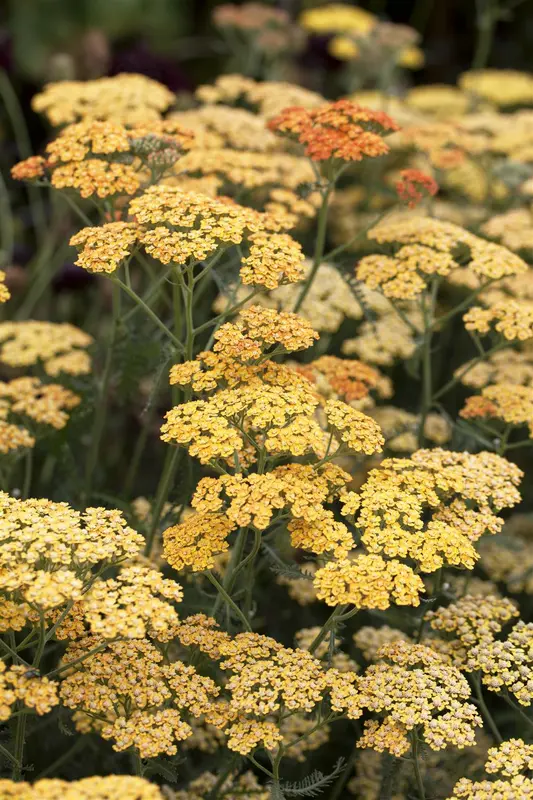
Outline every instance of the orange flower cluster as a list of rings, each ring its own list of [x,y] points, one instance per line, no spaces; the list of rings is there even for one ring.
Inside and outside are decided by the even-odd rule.
[[[287,108],[268,122],[270,129],[295,139],[304,146],[306,155],[313,161],[326,161],[333,159],[344,161],[359,161],[366,157],[372,158],[386,154],[390,150],[382,137],[387,133],[396,131],[400,128],[386,113],[362,107],[345,99],[310,109],[297,106]]]
[[[426,195],[433,196],[437,193],[439,187],[436,181],[429,175],[417,169],[406,169],[401,171],[401,178],[396,184],[396,190],[401,200],[407,204],[409,208],[414,208]]]

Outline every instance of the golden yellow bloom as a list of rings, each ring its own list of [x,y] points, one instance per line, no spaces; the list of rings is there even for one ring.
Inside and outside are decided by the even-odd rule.
[[[68,412],[77,406],[81,401],[79,396],[58,384],[42,384],[38,378],[22,377],[5,383],[0,381],[0,414],[5,419],[8,413],[25,416],[43,425],[49,425],[58,430],[64,428],[68,421]]]
[[[80,329],[67,323],[57,323],[28,320],[26,321],[10,321],[0,322],[0,362],[14,367],[35,365],[42,360],[46,374],[55,376],[62,372],[73,375],[89,374],[91,367],[91,360],[85,349],[93,343],[92,337]]]
[[[420,602],[419,596],[426,590],[420,577],[407,565],[395,560],[386,560],[379,555],[371,554],[357,555],[357,551],[353,557],[330,561],[315,572],[314,584],[318,599],[324,600],[328,605],[333,606],[349,603],[361,608],[386,610],[393,601],[400,605],[418,606]]]
[[[379,650],[384,645],[402,640],[409,641],[409,637],[405,633],[398,629],[393,628],[387,625],[384,625],[378,628],[367,626],[361,627],[353,636],[353,641],[356,646],[362,653],[367,662],[375,661]]]
[[[483,334],[488,334],[492,328],[503,335],[503,337],[509,341],[515,340],[524,341],[533,337],[533,304],[514,300],[499,301],[487,308],[472,306],[463,317],[465,328]]]
[[[231,724],[225,731],[228,737],[227,744],[228,749],[241,754],[246,755],[254,750],[259,746],[269,750],[274,750],[276,746],[283,738],[277,726],[274,722],[267,720],[259,720],[247,718],[242,718]]]
[[[92,119],[113,120],[127,124],[139,121],[144,122],[148,119],[159,119],[162,114],[174,100],[174,96],[165,86],[143,75],[123,73],[116,76],[102,78],[90,81],[61,81],[47,84],[42,92],[33,98],[32,106],[35,111],[45,114],[52,125],[57,126],[73,122],[79,119]]]
[[[347,445],[350,450],[368,455],[381,452],[384,443],[384,439],[378,424],[368,416],[352,408],[340,401],[331,399],[326,402],[325,413],[328,424],[338,434],[341,441]]]
[[[96,227],[83,228],[69,240],[70,246],[81,247],[81,251],[75,263],[91,272],[102,272],[111,273],[115,271],[127,257],[131,255],[139,234],[137,226],[131,223],[121,222],[113,222]]]
[[[128,164],[108,162],[100,159],[88,159],[82,162],[75,161],[59,166],[53,170],[51,181],[52,186],[57,189],[76,189],[82,198],[87,198],[95,195],[100,198],[104,198],[115,195],[134,195],[140,187],[140,180],[134,168]]]
[[[158,786],[143,778],[124,775],[109,775],[104,777],[94,776],[70,782],[55,778],[43,779],[38,780],[33,784],[22,782],[16,782],[6,779],[0,779],[0,794],[7,800],[75,800],[83,797],[84,800],[125,800],[125,798],[135,798],[135,800],[166,800]]]
[[[519,426],[528,425],[530,438],[533,434],[533,388],[503,383],[488,385],[483,389],[480,395],[475,395],[468,398],[463,408],[459,413],[462,418],[475,420],[479,418],[486,419],[493,419],[501,421],[510,426]]]
[[[461,244],[469,250],[468,268],[479,278],[491,281],[527,272],[528,268],[525,262],[506,248],[484,240],[456,225],[431,218],[410,215],[406,216],[401,215],[391,221],[383,221],[369,231],[368,236],[381,244],[394,243],[401,246],[393,256],[381,255],[366,256],[359,262],[355,275],[371,289],[380,288],[386,296],[392,299],[409,300],[420,294],[427,286],[428,278],[434,275],[449,276],[459,265],[453,256],[454,250]]]
[[[505,640],[484,641],[469,650],[466,665],[467,670],[480,670],[483,684],[491,691],[497,692],[505,690],[514,695],[519,704],[529,706],[533,700],[533,675],[530,665],[529,655],[533,640],[533,624],[524,622],[520,620],[513,628]]]
[[[180,662],[165,663],[159,650],[146,639],[110,643],[106,648],[87,657],[77,665],[75,670],[69,670],[61,685],[61,700],[68,707],[77,711],[76,719],[85,727],[88,723],[105,739],[114,740],[113,749],[120,751],[134,747],[142,758],[151,758],[163,753],[174,755],[177,751],[176,742],[188,737],[192,730],[182,716],[186,710],[194,716],[200,716],[210,709],[212,700],[220,691],[212,680],[197,673],[195,669]],[[103,641],[96,637],[70,644],[63,658],[63,665],[83,656],[89,651]],[[102,722],[98,717],[105,717],[109,722]],[[88,715],[97,715],[94,720]]]
[[[305,365],[299,365],[295,368],[315,383],[319,392],[326,397],[340,398],[348,403],[364,400],[373,389],[380,398],[390,397],[392,393],[392,386],[391,381],[376,369],[358,360],[344,359],[335,356],[325,355]]]
[[[379,662],[368,667],[358,686],[365,706],[371,711],[386,714],[382,722],[373,721],[365,723],[365,731],[358,744],[361,748],[370,747],[381,752],[388,750],[396,756],[406,753],[411,746],[407,735],[415,726],[420,730],[427,745],[434,750],[439,750],[451,745],[460,749],[475,744],[475,727],[482,727],[482,720],[473,704],[466,702],[470,696],[470,687],[462,674],[428,647],[400,640],[383,646],[378,653]]]
[[[476,95],[499,106],[528,105],[533,104],[533,78],[530,74],[511,70],[483,69],[463,73],[459,79],[459,87],[466,92]]]
[[[428,612],[427,617],[432,629],[441,632],[453,635],[445,640],[438,649],[447,653],[457,667],[464,670],[467,666],[470,649],[475,646],[492,642],[505,624],[519,614],[516,604],[510,600],[492,595],[483,596],[467,594],[447,607],[442,607],[435,611]]]
[[[6,273],[2,270],[0,270],[0,303],[6,302],[11,298],[11,294],[5,283]]]
[[[189,567],[194,571],[202,571],[206,569],[212,569],[215,565],[215,556],[227,551],[229,547],[228,535],[235,529],[236,525],[223,514],[212,514],[198,513],[189,516],[178,525],[166,529],[163,534],[163,555],[170,565],[179,571]]]
[[[298,315],[290,312],[276,312],[275,310],[253,305],[240,312],[237,323],[227,323],[221,326],[214,336],[215,342],[213,349],[216,352],[221,351],[227,357],[245,362],[249,360],[257,359],[273,345],[276,352],[292,352],[310,347],[319,336],[307,321]]]
[[[0,720],[5,721],[9,719],[13,704],[18,700],[24,703],[26,707],[34,710],[39,715],[47,714],[51,709],[59,703],[57,688],[57,684],[45,677],[38,677],[31,675],[27,675],[28,669],[23,665],[16,665],[6,669],[4,662],[0,662]]]
[[[350,32],[364,34],[371,30],[377,22],[377,18],[372,14],[356,6],[340,3],[329,3],[323,6],[307,10],[300,16],[299,23],[310,32],[319,34]]]
[[[88,508],[82,513],[73,510],[65,503],[55,503],[45,500],[18,500],[2,493],[0,497],[0,515],[2,519],[2,529],[0,539],[0,585],[4,593],[13,600],[24,600],[44,609],[51,609],[69,600],[78,600],[82,596],[83,582],[90,574],[92,567],[102,562],[113,563],[134,555],[143,544],[143,537],[127,526],[120,512],[98,508]]]
[[[492,747],[488,751],[485,769],[487,773],[497,773],[501,776],[508,776],[511,780],[504,780],[499,777],[492,781],[488,780],[473,781],[467,778],[461,778],[455,786],[449,800],[500,800],[504,798],[511,800],[531,800],[533,796],[533,780],[521,773],[530,770],[532,761],[532,748],[521,739],[512,738],[503,742],[496,747]]]
[[[202,614],[196,614],[188,617],[182,622],[177,632],[178,638],[182,645],[189,647],[196,647],[201,651],[213,659],[221,659],[222,650],[230,640],[229,635],[220,629],[218,623],[214,619]]]

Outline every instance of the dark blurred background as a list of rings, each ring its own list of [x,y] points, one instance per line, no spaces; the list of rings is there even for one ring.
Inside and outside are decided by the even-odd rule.
[[[123,71],[141,72],[161,81],[175,91],[192,89],[200,82],[209,80],[224,68],[224,47],[211,22],[212,9],[223,4],[214,0],[3,0],[0,4],[0,63],[24,93],[30,94],[45,81],[61,78],[91,78]],[[383,20],[412,25],[422,33],[426,60],[425,67],[413,74],[413,83],[454,82],[458,74],[471,66],[479,21],[489,15],[498,17],[489,66],[529,70],[533,68],[533,0],[367,0],[357,5],[379,15]],[[301,0],[278,0],[268,5],[286,10],[295,18],[306,8],[324,3]],[[311,39],[300,59],[321,58],[320,47]]]

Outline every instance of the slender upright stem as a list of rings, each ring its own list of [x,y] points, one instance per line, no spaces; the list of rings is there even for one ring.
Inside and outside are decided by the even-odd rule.
[[[183,451],[175,447],[171,447],[167,451],[161,477],[157,488],[156,495],[152,508],[151,517],[151,522],[146,541],[145,550],[145,554],[148,558],[151,553],[164,505],[167,499],[170,485],[176,468]]]
[[[477,70],[484,69],[487,65],[492,47],[495,29],[498,16],[498,0],[476,0],[476,16],[477,38],[476,47],[472,63],[472,69]]]
[[[173,343],[179,350],[183,350],[183,347],[180,341],[159,318],[155,313],[134,290],[116,276],[111,277],[112,282],[120,287],[136,304],[140,306],[145,313],[154,323]]]
[[[235,613],[242,623],[245,630],[251,632],[252,630],[251,625],[244,614],[239,607],[233,600],[224,588],[209,569],[204,574],[221,595],[224,601]]]
[[[425,792],[424,785],[420,769],[419,752],[419,742],[416,728],[411,735],[412,749],[412,754],[415,777],[419,799],[420,800],[425,800]]]
[[[115,346],[120,318],[120,291],[118,285],[114,283],[112,299],[112,322],[107,347],[103,373],[99,391],[91,435],[90,447],[85,470],[84,499],[85,503],[89,502],[93,483],[94,473],[98,459],[102,435],[104,430],[106,417],[109,404],[109,398],[112,374],[113,351]]]
[[[473,673],[473,679],[474,689],[477,702],[479,706],[482,715],[490,729],[494,739],[498,745],[502,743],[503,739],[495,722],[485,702],[483,695],[480,678],[479,674]]]
[[[322,204],[319,211],[317,221],[317,234],[315,244],[314,256],[311,269],[305,281],[301,292],[294,307],[294,312],[298,312],[304,301],[309,291],[323,259],[326,239],[327,222],[329,201],[333,186],[330,182],[322,193]]]
[[[433,283],[429,297],[422,295],[422,309],[424,328],[422,350],[422,390],[419,427],[418,434],[418,447],[423,446],[425,441],[425,424],[432,405],[433,399],[432,356],[431,350],[432,336],[432,330],[438,286],[436,279]]]
[[[355,608],[345,614],[347,607],[348,609],[348,604],[337,606],[326,621],[312,643],[309,648],[309,653],[313,654],[330,631],[334,630],[336,624],[355,615],[359,609]]]

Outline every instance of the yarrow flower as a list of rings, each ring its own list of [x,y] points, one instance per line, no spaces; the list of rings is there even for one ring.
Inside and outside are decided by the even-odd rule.
[[[56,323],[41,321],[29,320],[25,321],[6,321],[0,323],[0,362],[13,367],[32,366],[42,361],[46,373],[54,377],[61,373],[72,375],[80,375],[89,374],[91,367],[91,359],[86,350],[93,342],[93,338],[82,330],[67,323]]]
[[[424,217],[409,215],[380,223],[368,232],[368,236],[380,244],[395,244],[396,250],[393,256],[384,254],[364,256],[359,262],[356,269],[356,277],[372,289],[380,289],[386,297],[396,300],[410,300],[416,298],[427,286],[429,278],[436,275],[448,277],[461,267],[456,259],[457,247],[466,247],[468,254],[468,271],[480,280],[488,282],[527,272],[527,264],[519,257],[500,245],[489,242],[452,223]]]
[[[312,109],[293,107],[287,108],[268,122],[270,129],[293,138],[305,147],[305,154],[313,161],[327,161],[331,159],[339,161],[359,161],[366,157],[371,158],[386,154],[389,149],[383,138],[385,134],[399,129],[398,125],[384,112],[364,108],[348,100],[340,100]]]
[[[32,101],[32,108],[37,112],[45,114],[52,125],[57,126],[72,123],[82,119],[107,120],[128,124],[160,119],[161,115],[174,101],[174,94],[162,84],[141,74],[122,73],[112,77],[106,77],[88,81],[60,81],[47,84],[42,92],[36,95]]]
[[[400,172],[400,179],[396,184],[396,190],[401,200],[406,203],[409,208],[414,208],[426,196],[434,196],[437,192],[439,187],[436,181],[431,176],[416,169],[407,169]]]
[[[400,640],[383,646],[378,653],[379,662],[369,666],[359,681],[358,687],[364,707],[371,711],[385,714],[383,721],[366,721],[363,735],[358,742],[358,747],[371,747],[379,752],[388,751],[399,758],[410,749],[409,733],[415,728],[419,730],[428,746],[434,750],[440,750],[450,745],[461,749],[475,744],[475,727],[482,727],[482,720],[475,706],[467,701],[470,696],[470,688],[466,679],[459,671],[428,647]]]
[[[496,383],[483,388],[481,394],[469,397],[459,413],[461,417],[468,420],[487,419],[492,419],[502,422],[508,426],[520,426],[527,425],[529,429],[529,435],[533,438],[533,388],[502,383]]]
[[[497,302],[487,308],[476,306],[470,308],[463,317],[466,329],[486,335],[493,329],[500,334],[508,341],[524,341],[533,337],[533,305],[511,299]]]
[[[461,778],[456,784],[451,795],[447,800],[499,800],[504,797],[510,800],[531,800],[533,796],[533,780],[522,773],[530,770],[532,766],[532,747],[520,739],[514,738],[502,742],[498,747],[489,748],[485,768],[486,772],[499,774],[495,780],[483,780],[475,781],[468,778]],[[509,780],[504,780],[501,776],[505,776]]]
[[[69,800],[76,797],[86,800],[124,800],[127,796],[137,800],[165,800],[165,796],[157,785],[141,777],[122,775],[109,775],[104,777],[95,776],[85,778],[75,781],[67,781],[55,778],[45,778],[38,780],[33,784],[12,781],[7,779],[0,779],[0,793],[8,800]]]
[[[59,703],[57,684],[47,678],[29,674],[26,665],[15,665],[7,669],[3,661],[0,664],[0,721],[5,722],[10,718],[13,705],[20,700],[27,708],[32,709],[40,716],[46,714]]]
[[[142,758],[152,758],[162,754],[173,755],[178,751],[176,743],[190,736],[193,730],[183,717],[186,711],[198,717],[210,709],[212,701],[220,691],[212,679],[200,675],[194,668],[179,661],[166,663],[158,649],[146,639],[111,643],[87,657],[88,652],[104,644],[102,639],[95,637],[70,644],[63,658],[63,666],[68,667],[69,662],[82,657],[82,661],[69,671],[61,684],[60,692],[62,703],[75,711],[74,720],[81,733],[96,730],[104,739],[114,741],[113,748],[119,752],[134,747]]]

